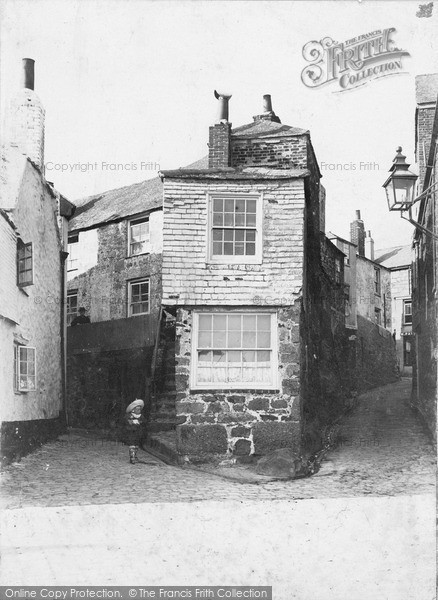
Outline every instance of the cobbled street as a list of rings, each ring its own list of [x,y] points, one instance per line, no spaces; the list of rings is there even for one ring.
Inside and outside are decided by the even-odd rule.
[[[21,461],[7,467],[2,477],[2,584],[89,584],[93,582],[138,585],[248,584],[273,585],[278,598],[353,600],[375,598],[432,600],[434,585],[434,523],[435,457],[433,448],[409,405],[410,379],[365,393],[341,425],[338,445],[328,454],[319,473],[309,479],[245,483],[222,476],[224,468],[216,474],[195,469],[170,466],[142,451],[140,464],[129,465],[126,445],[72,435],[47,444]],[[300,576],[300,568],[309,574],[309,563],[315,566],[315,579]],[[240,469],[225,469],[230,476],[238,476]],[[343,551],[330,556],[334,546]],[[294,594],[287,585],[294,579]]]

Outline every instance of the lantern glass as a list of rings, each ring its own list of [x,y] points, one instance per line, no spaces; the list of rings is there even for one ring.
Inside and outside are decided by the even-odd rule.
[[[413,202],[415,182],[416,177],[414,178],[407,176],[398,176],[395,174],[390,179],[385,189],[387,195],[389,210],[405,210],[411,207]]]

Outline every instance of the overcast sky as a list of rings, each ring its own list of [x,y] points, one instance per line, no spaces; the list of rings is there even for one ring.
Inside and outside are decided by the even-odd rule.
[[[207,154],[208,128],[217,113],[213,89],[231,92],[230,119],[235,127],[252,121],[252,116],[261,112],[263,94],[271,93],[274,109],[284,124],[309,129],[327,192],[327,228],[346,238],[356,209],[361,209],[366,228],[371,229],[377,248],[410,243],[413,227],[388,211],[382,185],[398,145],[402,145],[409,162],[414,162],[415,75],[437,71],[437,5],[432,18],[417,18],[419,2],[338,0],[289,2],[156,2],[136,0],[26,1],[3,0],[1,62],[2,114],[7,100],[19,87],[20,66],[23,56],[36,59],[36,90],[46,109],[46,175],[65,196],[72,200],[156,176],[149,164],[162,169],[183,166]],[[312,90],[301,82],[301,73],[306,64],[301,50],[308,41],[330,37],[339,42],[389,26],[397,30],[391,35],[397,46],[411,55],[402,59],[404,73],[374,80],[357,89],[340,93],[338,81]],[[97,162],[97,168],[59,172],[54,165],[71,165]],[[123,170],[112,170],[101,163],[128,165]],[[332,165],[356,165],[346,169]],[[372,163],[367,171],[363,163]]]

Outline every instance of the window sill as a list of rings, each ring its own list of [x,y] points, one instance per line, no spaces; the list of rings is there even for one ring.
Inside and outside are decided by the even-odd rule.
[[[125,260],[134,258],[143,256],[147,256],[151,254],[151,253],[149,250],[148,252],[138,253],[140,254],[127,255],[125,256]]]
[[[18,286],[21,293],[22,293],[27,297],[29,297],[29,293],[27,293],[27,291],[20,286]]]
[[[128,317],[129,318],[133,318],[152,314],[149,312],[145,312],[143,313],[130,314]]]

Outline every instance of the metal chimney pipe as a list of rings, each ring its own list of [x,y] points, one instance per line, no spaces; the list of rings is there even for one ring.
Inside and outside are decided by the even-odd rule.
[[[220,93],[215,90],[214,93],[215,97],[219,100],[218,114],[216,122],[219,123],[223,123],[228,122],[229,116],[229,100],[231,97],[231,95],[225,95],[227,94]]]
[[[270,94],[266,94],[264,95],[263,96],[263,112],[272,112],[272,107],[271,96]]]
[[[22,73],[23,79],[23,87],[27,89],[34,90],[34,80],[35,78],[34,73],[34,69],[35,61],[30,58],[22,58],[23,69]]]

